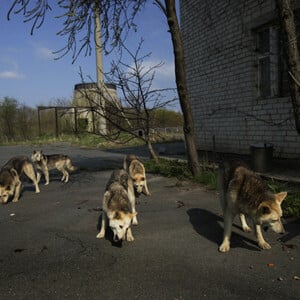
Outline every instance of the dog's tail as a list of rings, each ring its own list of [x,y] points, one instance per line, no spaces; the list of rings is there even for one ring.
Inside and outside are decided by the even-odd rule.
[[[66,162],[66,166],[68,170],[73,171],[75,171],[79,168],[75,166],[74,165],[73,166],[70,158],[68,158]]]

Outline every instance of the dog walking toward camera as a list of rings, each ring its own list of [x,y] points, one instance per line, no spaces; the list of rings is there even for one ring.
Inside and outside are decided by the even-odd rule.
[[[142,193],[148,196],[150,196],[151,195],[148,188],[147,184],[145,168],[142,162],[135,155],[131,154],[124,156],[123,166],[124,170],[126,170],[131,178],[132,179],[135,190],[138,195]]]
[[[45,155],[42,150],[38,151],[34,150],[31,158],[35,165],[37,169],[37,176],[38,182],[40,181],[42,174],[42,172],[45,178],[45,185],[48,185],[50,180],[49,179],[49,171],[55,169],[59,170],[63,175],[60,181],[67,183],[69,180],[69,172],[67,171],[74,171],[77,169],[74,165],[73,167],[71,160],[67,155],[59,154]]]
[[[245,216],[249,217],[253,223],[259,247],[263,249],[269,249],[272,247],[264,240],[261,228],[265,229],[270,228],[277,233],[284,233],[284,228],[281,221],[282,211],[281,204],[287,195],[287,191],[275,194],[269,190],[261,178],[248,168],[244,163],[237,161],[226,161],[219,168],[218,180],[220,195],[220,199],[224,217],[224,230],[223,241],[219,248],[219,252],[228,252],[230,249],[230,240],[232,229],[232,225],[234,217],[239,214],[243,230],[246,232],[252,231],[246,221]]]
[[[137,213],[132,210],[132,201],[135,201],[133,187],[131,180],[128,174],[125,170],[114,170],[107,184],[103,199],[103,209],[102,216],[101,229],[96,238],[103,238],[105,235],[107,225],[110,227],[113,233],[113,238],[114,242],[123,241],[121,240],[133,241],[134,239],[132,234],[131,227],[133,220],[136,217]]]
[[[19,199],[22,187],[21,177],[24,173],[32,181],[35,187],[35,192],[39,193],[40,191],[37,180],[33,165],[29,158],[25,156],[19,156],[11,158],[1,169],[0,172],[0,192],[1,202],[5,205],[8,201],[10,196],[14,195],[12,202],[17,202]]]
[[[136,212],[135,207],[136,201],[136,197],[138,197],[142,194],[146,194],[144,195],[149,196],[151,195],[148,188],[147,184],[145,168],[143,164],[140,159],[136,158],[138,157],[132,154],[129,154],[124,157],[123,164],[123,168],[129,175],[130,176],[134,191],[134,199],[132,202],[132,206],[133,212]],[[134,217],[133,222],[134,225],[138,225],[137,217]]]

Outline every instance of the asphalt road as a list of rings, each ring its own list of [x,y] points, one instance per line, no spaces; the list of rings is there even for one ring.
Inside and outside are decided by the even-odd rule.
[[[110,238],[101,240],[97,239],[101,203],[105,185],[113,169],[121,167],[123,155],[120,151],[104,151],[72,147],[63,144],[43,146],[45,153],[68,153],[80,170],[70,176],[70,182],[66,184],[59,182],[60,176],[57,172],[51,172],[49,186],[40,185],[41,193],[35,195],[33,186],[26,182],[19,202],[0,206],[0,299],[170,299],[175,300],[204,299],[300,299],[300,265],[299,261],[300,233],[299,220],[285,220],[286,234],[280,237],[270,232],[264,234],[267,241],[273,246],[270,251],[262,251],[257,247],[253,234],[243,233],[237,219],[232,240],[232,248],[228,254],[218,253],[218,245],[221,241],[223,224],[216,192],[207,190],[198,185],[177,182],[175,179],[148,174],[148,183],[152,197],[139,196],[137,206],[139,225],[133,227],[134,242],[123,242],[121,247],[111,243]],[[22,146],[0,148],[0,164],[2,165],[13,155],[30,155],[34,147]]]

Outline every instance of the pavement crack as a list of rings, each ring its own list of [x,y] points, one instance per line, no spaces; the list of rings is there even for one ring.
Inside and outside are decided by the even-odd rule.
[[[81,251],[80,249],[79,254],[80,254],[86,251],[87,250],[87,246],[86,248],[84,244],[78,237],[77,239],[73,239],[69,237],[59,233],[54,234],[59,238],[66,240],[74,244],[76,244],[80,246],[81,247]]]

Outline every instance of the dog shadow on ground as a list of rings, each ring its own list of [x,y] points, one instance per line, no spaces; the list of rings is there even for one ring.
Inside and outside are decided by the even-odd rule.
[[[222,241],[223,237],[223,218],[209,211],[204,209],[194,208],[187,211],[191,223],[194,229],[198,234],[211,241],[218,245],[220,245]],[[231,248],[240,247],[255,251],[260,251],[255,241],[244,236],[238,234],[233,231],[231,237]],[[241,228],[233,223],[233,227],[238,227],[241,231]],[[222,225],[221,227],[220,222]]]
[[[289,222],[288,218],[284,224],[283,223],[286,233],[278,239],[280,242],[284,243],[288,242],[294,238],[300,235],[300,218],[296,218],[298,219],[290,220]]]
[[[116,243],[113,239],[113,233],[109,226],[107,226],[105,232],[105,240],[106,240],[110,241],[112,246],[119,248],[123,247],[122,246],[122,240],[117,242]],[[98,232],[100,232],[101,228],[102,216],[102,212],[99,216],[98,220],[97,227]]]

